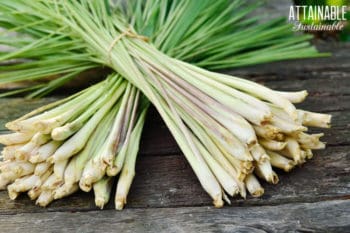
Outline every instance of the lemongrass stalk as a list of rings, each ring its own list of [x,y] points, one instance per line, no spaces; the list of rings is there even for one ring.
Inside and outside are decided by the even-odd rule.
[[[284,149],[287,144],[286,142],[281,142],[273,140],[263,139],[265,138],[259,138],[259,143],[264,147],[269,150],[275,151],[279,151]]]
[[[56,150],[62,143],[63,142],[55,141],[51,141],[47,143],[38,148],[37,152],[29,158],[29,161],[32,163],[38,163],[46,161],[47,159],[53,155]]]
[[[287,122],[289,122],[289,123],[294,125],[296,122],[298,123],[300,123],[290,117],[290,115],[288,115],[288,113],[284,111],[285,110],[273,104],[269,104],[267,105],[271,108],[270,109],[274,116],[275,116]]]
[[[293,158],[294,162],[299,163],[299,162],[301,159],[301,150],[299,145],[296,139],[289,137],[288,138],[287,136],[286,141],[287,144],[285,148],[282,152],[282,155],[284,150],[287,152],[283,155],[289,155]]]
[[[216,85],[203,85],[203,76],[196,73],[185,73],[185,75],[182,75],[181,78],[186,78],[186,81],[200,89],[204,92],[213,97],[218,101],[223,103],[227,106],[231,106],[232,110],[244,117],[250,121],[259,124],[267,120],[271,116],[270,112],[265,112],[259,108],[255,108],[249,105],[245,102],[240,99],[232,97],[227,95],[223,92],[218,90],[215,87],[220,84],[216,82]],[[175,68],[177,73],[181,73],[182,69]],[[166,76],[171,77],[170,72]],[[146,61],[150,64],[150,59]],[[191,78],[196,74],[196,78]],[[187,67],[185,66],[182,68],[184,69]],[[210,80],[209,78],[204,80]],[[231,91],[235,91],[232,88]]]
[[[268,154],[270,158],[270,162],[272,166],[282,169],[286,172],[288,172],[292,170],[296,164],[295,163],[293,160],[288,159],[281,155],[275,152],[271,151],[267,151]]]
[[[263,102],[252,96],[238,90],[230,87],[219,82],[217,82],[210,78],[205,74],[195,71],[187,66],[184,65],[185,69],[181,70],[177,69],[176,62],[172,68],[177,71],[185,75],[183,77],[189,77],[192,76],[196,78],[192,79],[194,78],[185,79],[189,82],[193,82],[194,86],[198,87],[203,88],[204,84],[207,84],[208,89],[206,87],[205,90],[210,90],[208,88],[216,88],[220,91],[215,94],[211,91],[213,97],[217,97],[222,95],[224,93],[229,95],[240,101],[242,105],[244,103],[260,111],[260,117],[262,117],[260,121],[252,116],[250,117],[246,116],[243,110],[239,109],[241,105],[237,105],[233,102],[227,106],[235,106],[231,108],[240,113],[240,115],[244,116],[251,121],[255,123],[264,122],[270,118],[271,114],[269,107]],[[187,70],[189,76],[187,76],[182,70]],[[202,83],[200,85],[199,79]]]
[[[320,142],[318,142],[314,144],[302,144],[300,145],[302,149],[303,147],[304,151],[306,149],[318,150],[325,149],[326,145],[324,142],[318,141]]]
[[[8,189],[9,195],[11,199],[13,199],[17,198],[18,194],[18,193],[25,192],[29,190],[33,190],[31,195],[35,196],[33,195],[37,192],[34,191],[40,188],[40,187],[52,172],[52,170],[50,170],[41,175],[42,176],[34,175],[29,175],[18,179],[13,183],[7,187]]]
[[[291,134],[296,132],[305,131],[308,129],[306,127],[301,125],[293,124],[280,118],[276,116],[275,116],[271,119],[270,123],[278,128],[279,128],[280,132],[282,132],[286,134]]]
[[[63,182],[56,179],[58,178],[56,176],[53,172],[45,181],[42,185],[42,187],[41,185],[42,191],[47,191],[56,189],[57,187],[63,184]]]
[[[78,191],[79,190],[79,186],[76,182],[75,184],[68,186],[70,187],[65,187],[61,189],[62,186],[59,187],[53,191],[54,200],[55,199],[60,199],[70,195]]]
[[[40,194],[36,202],[36,204],[42,207],[45,207],[49,204],[54,200],[54,195],[52,190],[43,190]]]
[[[171,104],[168,109],[166,103],[170,103],[168,97],[166,96],[166,100],[159,98],[159,94],[146,85],[144,79],[140,79],[140,85],[145,84],[144,88],[145,87],[149,95],[148,96],[153,102],[162,116],[170,130],[172,131],[175,138],[184,152],[187,159],[191,165],[195,173],[199,179],[203,187],[212,198],[215,206],[222,206],[222,192],[220,187],[217,181],[203,160],[201,156],[193,147],[189,142],[191,142],[191,140],[184,125],[175,111]],[[164,93],[163,88],[160,92]]]
[[[6,165],[1,167],[2,174],[6,177],[11,180],[14,178],[16,178],[31,174],[34,172],[35,166],[32,164],[28,162],[22,161],[14,161],[7,164]]]
[[[31,188],[33,189],[29,190],[27,194],[30,199],[31,201],[32,199],[32,201],[37,199],[40,195],[42,191],[41,188]]]
[[[313,157],[313,153],[311,149],[305,149],[306,154],[306,158],[309,159],[311,159]]]
[[[9,194],[10,192],[14,192],[18,193],[27,191],[31,189],[35,186],[40,185],[40,176],[33,175],[30,175],[23,177],[16,180],[15,182],[8,186],[8,188]],[[10,196],[10,194],[8,195]]]
[[[79,183],[80,188],[84,191],[87,192],[91,190],[93,183],[97,182],[99,180],[106,174],[106,169],[107,171],[108,164],[106,164],[102,157],[105,154],[102,152],[106,151],[106,147],[110,146],[105,144],[108,142],[107,137],[106,140],[101,146],[98,150],[95,151],[95,155],[87,162],[82,173]],[[115,108],[111,113],[113,118],[117,115],[119,108]]]
[[[234,180],[237,185],[238,185],[239,191],[243,198],[244,196],[245,198],[245,190],[244,183],[240,180],[236,170],[237,169],[240,171],[240,168],[236,168],[233,166],[220,150],[207,134],[193,119],[183,112],[183,115],[187,125],[190,127],[193,132],[197,132],[196,133],[197,138],[204,144],[200,146],[206,145],[205,146],[210,154],[222,167]],[[199,141],[197,141],[197,144],[199,144]],[[229,155],[229,156],[233,158],[234,157]]]
[[[3,190],[5,190],[6,189],[8,184],[11,183],[11,180],[8,179],[4,177],[2,173],[0,173],[0,191]]]
[[[198,139],[194,138],[194,140],[200,152],[215,176],[221,185],[222,187],[226,192],[228,195],[233,196],[239,193],[239,188],[235,180],[210,154],[205,148],[198,140]]]
[[[256,163],[255,172],[258,176],[268,182],[275,184],[277,184],[279,180],[277,175],[272,169],[270,161],[265,161],[261,163]]]
[[[128,122],[129,124],[126,134],[125,132],[125,139],[123,143],[120,147],[120,149],[113,162],[112,166],[108,166],[106,170],[106,174],[109,176],[114,176],[118,174],[121,170],[123,166],[127,154],[131,149],[131,151],[135,151],[136,150],[131,148],[134,147],[138,150],[138,146],[140,142],[140,137],[135,133],[131,133],[133,132],[135,116],[136,115],[137,105],[131,106],[130,102],[128,105],[129,110],[127,110],[128,115],[131,115],[131,118],[129,121],[128,119],[130,116],[125,117]],[[137,92],[135,96],[136,99],[140,98],[139,97],[139,92]],[[148,105],[144,108],[147,109]]]
[[[255,161],[259,162],[263,162],[267,160],[269,160],[269,158],[265,151],[263,147],[262,147],[258,144],[256,144],[252,146],[248,149],[250,149],[250,153],[251,153]]]
[[[96,87],[102,86],[100,83],[82,92],[62,100],[47,105],[37,109],[33,111],[14,121],[7,123],[6,126],[8,129],[16,131],[36,131],[36,123],[45,120],[52,118],[65,113],[74,109],[78,109],[85,104],[81,104],[92,98],[98,98],[99,94],[103,90]],[[40,113],[54,106],[59,106],[43,113]],[[39,113],[42,114],[35,115]]]
[[[235,176],[241,183],[245,178],[246,174],[249,169],[248,169],[244,166],[243,162],[237,159],[228,153],[224,150],[220,149],[221,153],[223,153],[226,159],[228,160],[235,170]],[[248,163],[251,164],[251,163],[252,162]]]
[[[264,189],[260,184],[258,180],[254,175],[255,174],[249,174],[245,179],[245,184],[249,193],[254,197],[259,197],[263,195],[264,193]]]
[[[255,125],[253,126],[255,131],[257,135],[258,136],[264,138],[268,140],[273,140],[277,139],[281,137],[283,137],[283,135],[280,130],[280,129],[272,125],[266,124],[267,125],[259,126]]]
[[[47,134],[43,134],[39,132],[35,134],[32,138],[29,143],[31,143],[35,145],[36,146],[40,146],[46,143],[51,139],[50,135]]]
[[[51,134],[53,139],[58,141],[67,139],[69,137],[83,127],[86,122],[96,111],[109,102],[112,95],[114,95],[113,88],[108,94],[104,95],[93,102],[89,107],[85,109],[83,113],[73,121],[66,124],[60,127],[53,129],[52,133]],[[117,86],[121,85],[120,90],[120,96],[124,90],[124,86],[122,84],[121,86],[122,80],[118,79],[115,85]],[[118,92],[114,94],[118,96]]]
[[[122,169],[125,159],[127,155],[128,149],[131,145],[132,147],[132,143],[123,143],[123,144],[117,155],[113,164],[113,166],[108,166],[106,170],[106,174],[109,176],[116,176]],[[134,141],[133,141],[133,142],[137,143]]]
[[[68,165],[64,175],[65,183],[69,186],[80,181],[85,167],[88,161],[92,158],[98,155],[99,151],[101,147],[104,143],[108,136],[110,127],[113,125],[113,121],[116,115],[120,108],[115,108],[111,111],[102,119],[97,128],[93,133],[87,143],[84,149],[77,155],[72,158]]]
[[[324,114],[311,112],[302,110],[298,110],[298,119],[303,125],[312,127],[329,128],[330,128],[330,125],[332,116],[328,114]]]
[[[177,61],[177,62],[182,64],[188,68],[200,73],[206,76],[211,79],[227,85],[255,96],[260,99],[268,101],[284,109],[293,119],[297,118],[296,108],[294,106],[289,100],[278,94],[274,91],[268,88],[254,82],[233,76],[211,72],[205,70],[186,63],[185,62]]]
[[[64,179],[64,173],[66,168],[69,161],[67,158],[66,160],[64,160],[56,161],[53,165],[54,170],[54,174],[56,177],[57,181],[63,181]]]
[[[275,91],[277,94],[287,99],[292,103],[299,103],[303,102],[308,95],[308,92],[305,90],[302,91],[292,92],[279,91]]]
[[[39,148],[40,147],[36,146],[32,148],[30,146],[26,146],[26,145],[19,148],[15,151],[15,160],[29,161],[30,157],[31,157],[36,154]]]
[[[98,148],[100,148],[107,137],[109,129],[113,122],[114,115],[112,111],[103,118],[87,143],[83,150],[71,159],[65,171],[64,178],[65,184],[69,186],[73,184],[78,182],[81,178],[84,168],[87,162],[98,152]]]
[[[317,134],[312,134],[300,133],[296,135],[297,140],[302,148],[305,149],[324,149],[326,144],[318,140],[323,136],[325,135],[323,133]]]
[[[105,174],[107,166],[103,162],[102,160],[98,158],[96,159],[92,158],[86,165],[83,171],[81,178],[79,182],[79,185],[82,190],[86,192],[89,192],[92,188],[93,183],[94,183],[101,179]]]
[[[26,143],[33,137],[33,133],[31,132],[26,133],[14,132],[16,133],[6,134],[0,135],[0,143],[7,146]]]
[[[126,203],[128,193],[133,179],[135,175],[135,170],[136,158],[138,153],[139,147],[139,143],[129,147],[127,151],[127,156],[126,156],[122,170],[118,180],[116,191],[115,200],[115,208],[118,210],[124,209],[123,208]],[[131,138],[138,142],[140,139],[142,131],[142,127],[144,123],[147,110],[147,108],[141,111],[141,113],[132,133],[131,134]]]
[[[209,131],[212,133],[217,131],[216,141],[222,145],[232,155],[243,161],[250,161],[253,159],[249,153],[247,146],[240,141],[230,132],[213,119],[204,113],[196,106],[180,96],[175,93],[174,92],[172,96],[176,95],[180,98],[174,100],[180,108],[181,105],[185,111],[190,112],[201,120],[197,121],[203,125],[201,126],[207,130],[205,131]]]
[[[301,159],[298,164],[300,165],[305,163],[307,158],[307,152],[305,150],[301,150]]]
[[[187,131],[181,120],[175,111],[172,105],[168,105],[165,103],[170,103],[167,97],[166,101],[160,98],[159,94],[146,84],[144,79],[140,78],[139,81],[140,86],[144,86],[149,97],[155,105],[169,128],[172,132],[179,145],[184,152],[184,154],[189,162],[203,187],[212,198],[214,201],[214,205],[218,207],[223,205],[222,198],[222,192],[220,187],[217,181],[207,166],[204,162],[200,154],[194,149],[190,139],[188,135]],[[136,77],[141,74],[135,73]],[[164,90],[161,90],[163,94],[164,94]]]
[[[123,139],[121,134],[122,128],[127,126],[122,124],[123,121],[126,116],[127,118],[126,114],[128,102],[129,97],[133,98],[133,96],[132,92],[134,92],[131,88],[130,84],[128,84],[125,93],[121,102],[119,110],[115,117],[115,118],[112,129],[111,129],[108,137],[104,145],[103,144],[104,150],[100,153],[102,153],[101,158],[103,161],[111,167],[114,161],[115,155],[119,146],[119,145]]]
[[[8,185],[10,186],[7,186],[8,195],[11,200],[13,200],[17,199],[17,198],[20,194],[20,192],[16,192],[12,187],[9,187],[12,185]]]
[[[317,144],[319,142],[320,138],[324,136],[324,133],[314,134],[309,134],[301,132],[296,135],[296,137],[298,142],[302,144]]]
[[[174,88],[177,93],[174,92],[174,97],[182,95],[199,107],[202,111],[211,116],[225,127],[244,143],[249,144],[255,143],[257,139],[253,129],[249,123],[242,117],[231,110],[227,107],[211,98],[195,88],[192,88],[190,92],[183,89],[179,87],[175,84],[168,80],[168,85]],[[206,103],[202,102],[205,99]]]
[[[37,183],[36,186],[33,187],[33,189],[38,189],[42,187],[43,185],[48,179],[52,174],[53,173],[53,169],[51,166],[45,173],[40,176],[40,182]]]
[[[129,153],[129,150],[133,150],[132,148],[128,148],[134,146],[131,144],[135,143],[139,146],[140,141],[140,137],[137,135],[132,135],[132,133],[134,126],[137,114],[139,100],[140,96],[140,92],[133,88],[131,94],[132,98],[130,98],[130,102],[128,101],[126,108],[125,116],[123,124],[125,125],[121,132],[121,136],[123,140],[123,145],[120,147],[126,147],[120,149],[120,154],[119,152],[116,158],[115,154],[120,145],[118,145],[118,148],[116,147],[113,155],[107,163],[109,165],[106,170],[107,175],[111,175],[119,173],[123,164],[125,159],[126,153]],[[102,159],[106,164],[106,158],[102,153]],[[139,150],[137,145],[136,152]]]
[[[36,152],[35,149],[46,143],[51,139],[50,135],[39,133],[41,132],[39,132],[35,134],[30,141],[16,151],[16,158],[20,160],[28,160],[31,154],[35,154],[31,152]]]
[[[50,169],[51,165],[51,164],[47,162],[43,162],[38,164],[37,164],[35,168],[34,173],[35,175],[40,176],[47,172]]]
[[[231,86],[247,92],[261,99],[266,100],[284,109],[293,119],[297,118],[296,108],[295,107],[288,99],[284,98],[280,95],[275,93],[270,89],[268,88],[251,81],[231,76],[220,74],[218,75],[214,74],[210,77],[218,76],[217,80],[218,79],[224,83]]]
[[[122,83],[107,104],[97,111],[87,123],[75,134],[59,147],[53,155],[54,161],[58,161],[67,159],[77,153],[85,146],[88,139],[98,124],[101,120],[107,113],[112,107],[124,91],[125,83]]]
[[[1,153],[2,156],[4,161],[9,160],[14,160],[17,158],[15,157],[16,151],[17,149],[21,148],[24,144],[15,144],[17,145],[13,145],[4,147]]]
[[[105,208],[104,207],[108,202],[110,198],[112,188],[114,179],[115,178],[106,176],[94,184],[93,187],[95,198],[95,205],[101,209]]]
[[[69,111],[65,112],[62,114],[58,116],[51,118],[43,120],[38,121],[34,123],[35,128],[40,132],[46,134],[51,134],[51,133],[55,128],[59,127],[68,121],[77,110],[74,108]]]
[[[228,204],[231,205],[231,201],[224,191],[222,191],[223,200]]]

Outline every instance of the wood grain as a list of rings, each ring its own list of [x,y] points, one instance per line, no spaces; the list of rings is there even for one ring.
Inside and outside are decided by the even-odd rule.
[[[238,207],[228,207],[221,209],[215,209],[211,207],[164,208],[128,209],[121,212],[111,210],[107,211],[36,213],[1,216],[0,220],[1,232],[16,232],[20,233],[27,232],[30,226],[30,232],[82,232],[86,233],[99,232],[118,232],[133,233],[156,232],[250,232],[254,233],[275,232],[348,232],[350,225],[350,200],[338,200],[336,201],[327,201],[314,203],[292,204],[287,204],[276,206]]]

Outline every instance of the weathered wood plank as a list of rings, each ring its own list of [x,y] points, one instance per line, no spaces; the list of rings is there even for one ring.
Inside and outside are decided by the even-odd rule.
[[[327,148],[326,150],[317,152],[313,159],[309,161],[300,168],[297,168],[290,173],[285,173],[279,170],[280,183],[277,185],[272,185],[261,182],[265,188],[265,193],[263,197],[259,198],[254,198],[248,197],[246,201],[240,198],[235,198],[231,201],[233,206],[267,205],[296,202],[312,202],[330,199],[336,199],[350,198],[350,177],[348,176],[350,164],[350,146],[345,147],[337,147]],[[129,195],[127,208],[145,207],[174,207],[211,205],[211,200],[200,185],[192,170],[183,156],[178,155],[160,156],[141,156],[137,159],[136,176]],[[25,212],[70,211],[83,211],[95,209],[94,202],[92,194],[79,193],[65,199],[56,201],[46,209],[37,207],[24,195],[20,197],[18,201],[10,201],[7,196],[7,192],[0,192],[0,214],[11,214]],[[113,208],[113,200],[105,207],[109,209]]]
[[[7,215],[0,218],[1,231],[6,232],[27,232],[30,227],[30,232],[130,232],[134,233],[155,232],[165,232],[169,233],[176,232],[255,232],[257,233],[268,232],[347,232],[350,228],[350,201],[348,200],[311,203],[289,204],[274,206],[244,207],[229,207],[221,209],[216,209],[209,207],[166,208],[128,209],[121,212],[111,210],[107,211],[75,212],[61,212]]]

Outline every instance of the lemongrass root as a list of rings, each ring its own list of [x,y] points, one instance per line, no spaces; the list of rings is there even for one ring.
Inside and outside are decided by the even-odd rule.
[[[40,195],[42,191],[41,188],[31,188],[33,189],[29,190],[27,194],[28,196],[32,201],[37,199]]]
[[[274,91],[278,94],[287,99],[292,103],[299,103],[303,102],[308,95],[308,92],[305,90],[301,91],[293,92],[277,91]]]
[[[3,158],[3,160],[15,160],[16,158],[16,151],[24,145],[25,144],[15,144],[17,145],[13,145],[4,147],[1,153],[1,154]]]
[[[281,151],[282,154],[287,156],[290,155],[295,162],[298,163],[301,161],[301,151],[300,146],[295,138],[287,137],[286,140],[287,144],[284,150]],[[285,151],[288,153],[283,153]]]
[[[43,190],[40,194],[36,202],[36,204],[42,207],[45,207],[51,203],[54,199],[54,195],[52,190]]]
[[[31,189],[36,186],[40,186],[40,176],[33,175],[29,175],[24,177],[23,177],[16,180],[15,182],[8,186],[9,193],[12,191],[19,193],[21,192],[25,192]]]
[[[106,168],[106,164],[98,158],[94,159],[91,159],[86,165],[83,171],[79,184],[80,187],[83,191],[88,192],[92,189],[92,185],[99,180],[105,175]]]
[[[64,185],[64,184],[59,187],[53,191],[54,199],[60,199],[70,195],[74,193],[79,190],[79,185],[77,183],[67,186]]]
[[[7,146],[26,143],[33,137],[33,133],[29,132],[28,133],[24,133],[14,132],[16,133],[6,134],[0,135],[0,143]]]
[[[17,150],[16,153],[16,158],[20,160],[27,160],[32,156],[36,154],[36,150],[42,145],[49,141],[50,139],[50,135],[46,135],[39,132],[35,134],[29,142],[22,147]]]
[[[298,114],[298,119],[303,125],[313,127],[326,128],[330,128],[331,120],[332,116],[328,114],[324,114],[311,112],[302,110],[297,110]]]
[[[288,172],[294,168],[295,164],[296,163],[292,160],[288,159],[281,155],[275,152],[271,151],[267,151],[267,153],[270,157],[270,162],[272,166],[282,169],[287,172]]]
[[[7,185],[12,181],[6,178],[0,173],[0,191],[2,190],[6,190],[7,186]]]
[[[287,144],[286,142],[282,142],[273,140],[269,140],[262,138],[260,138],[259,141],[260,144],[265,148],[269,150],[278,151],[283,150]]]
[[[245,179],[245,184],[249,193],[254,197],[259,197],[263,195],[264,193],[264,189],[260,184],[258,180],[253,174],[249,174]]]
[[[280,129],[272,125],[268,124],[261,126],[254,125],[254,129],[256,133],[258,136],[269,140],[273,140],[278,138],[281,133]]]
[[[29,161],[32,163],[38,163],[46,161],[50,156],[52,156],[57,149],[62,143],[63,142],[55,141],[51,141],[45,144],[40,147],[39,148],[36,153],[29,158]]]
[[[68,158],[67,160],[57,161],[55,162],[53,166],[54,166],[54,173],[56,177],[57,181],[63,181],[64,179],[64,173],[67,165],[69,161]]]
[[[32,164],[28,162],[22,161],[12,161],[1,167],[2,174],[6,177],[6,175],[8,175],[7,178],[11,180],[14,176],[16,178],[31,174],[34,172],[35,166]]]
[[[255,173],[261,178],[273,184],[277,184],[279,180],[277,175],[272,169],[270,161],[264,161],[266,162],[258,163],[256,164]]]
[[[63,183],[63,182],[59,180],[58,181],[56,176],[53,172],[45,181],[42,185],[41,187],[43,191],[55,190],[58,186],[62,185]]]
[[[114,179],[111,177],[106,176],[94,184],[93,187],[95,198],[95,205],[101,209],[103,209],[110,199],[111,192]]]
[[[250,151],[252,155],[255,160],[255,161],[259,162],[263,162],[267,160],[269,160],[269,156],[267,155],[265,151],[259,144],[256,144],[250,147]]]
[[[42,163],[37,164],[35,168],[34,173],[35,175],[40,176],[42,175],[49,170],[52,165],[51,164],[46,162],[42,162]]]

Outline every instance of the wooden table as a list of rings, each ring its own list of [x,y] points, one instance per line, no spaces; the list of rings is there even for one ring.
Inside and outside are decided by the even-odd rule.
[[[220,209],[213,208],[210,199],[201,187],[194,174],[167,129],[154,109],[150,111],[142,139],[142,144],[137,163],[137,173],[124,211],[114,211],[112,202],[102,212],[94,207],[93,195],[80,192],[70,197],[55,202],[45,209],[36,206],[24,195],[15,201],[10,201],[6,192],[0,192],[0,232],[59,232],[63,231],[74,232],[244,232],[350,232],[350,131],[350,45],[322,43],[318,45],[323,51],[333,51],[333,57],[329,58],[289,61],[238,69],[226,72],[262,83],[272,88],[282,90],[295,90],[306,89],[311,93],[306,102],[300,105],[303,109],[333,114],[333,128],[328,130],[322,130],[327,135],[323,138],[328,144],[326,150],[318,151],[312,160],[288,174],[278,171],[280,182],[277,186],[264,183],[265,195],[260,198],[249,197],[245,200],[234,198],[231,205]],[[25,100],[20,98],[0,99],[0,130],[5,131],[4,123],[21,115],[36,107],[54,100],[59,97],[50,97],[40,100]]]

